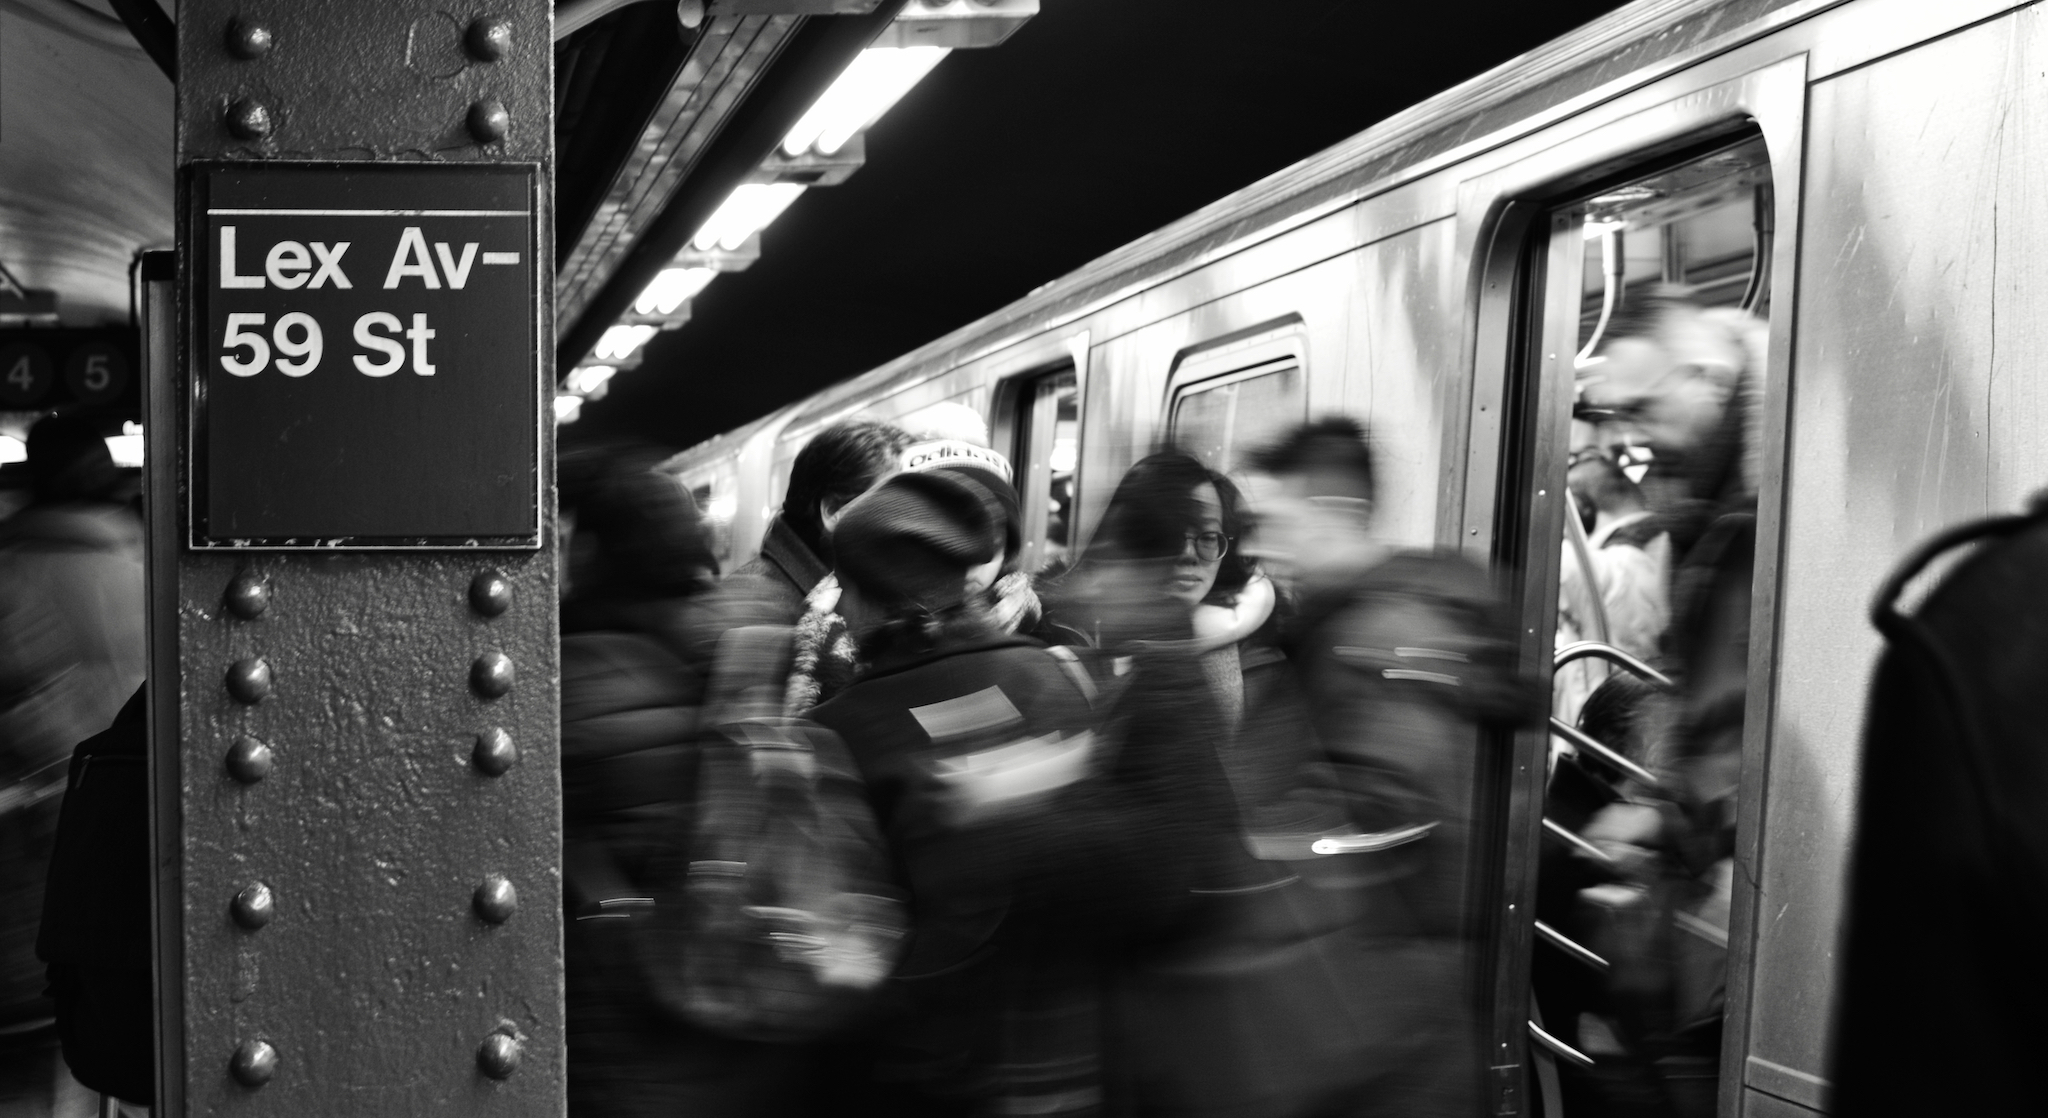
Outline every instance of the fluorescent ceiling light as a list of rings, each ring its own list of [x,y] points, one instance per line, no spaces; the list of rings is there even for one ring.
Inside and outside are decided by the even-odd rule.
[[[577,368],[570,373],[565,386],[567,391],[580,396],[588,396],[606,383],[615,373],[615,368],[603,365],[591,365]]]
[[[26,461],[28,456],[25,441],[12,435],[0,435],[0,465]]]
[[[949,48],[930,46],[867,49],[860,54],[786,135],[782,148],[788,155],[800,155],[813,148],[823,154],[835,154],[852,136],[869,127],[949,53]]]
[[[613,325],[606,330],[595,349],[595,356],[601,360],[623,361],[650,338],[659,332],[659,328],[652,325],[638,324],[634,325]]]
[[[584,402],[580,396],[564,394],[554,397],[554,413],[558,424],[574,423],[580,416],[580,412]]]
[[[691,243],[698,251],[708,251],[717,248],[729,251],[737,250],[752,236],[774,221],[806,189],[799,183],[747,183],[736,188],[697,232]]]
[[[656,314],[667,315],[702,291],[718,274],[714,268],[670,268],[662,271],[642,292],[635,303],[635,311],[643,315]]]
[[[109,452],[115,466],[120,467],[141,467],[144,463],[144,438],[139,433],[105,437]]]

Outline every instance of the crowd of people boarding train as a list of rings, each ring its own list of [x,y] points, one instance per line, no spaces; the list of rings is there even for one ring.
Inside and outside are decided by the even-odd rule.
[[[1484,1092],[1485,864],[1473,851],[1502,731],[1539,725],[1546,707],[1667,780],[1640,785],[1565,747],[1553,757],[1552,805],[1601,852],[1546,838],[1538,916],[1600,945],[1618,969],[1604,982],[1538,958],[1538,1009],[1555,1037],[1601,1052],[1602,1074],[1573,1092],[1587,1113],[1685,1113],[1711,1106],[1725,956],[1673,942],[1670,925],[1725,933],[1745,633],[1714,626],[1746,614],[1757,364],[1742,345],[1750,326],[1668,297],[1614,323],[1601,369],[1582,384],[1583,432],[1567,472],[1583,535],[1561,590],[1560,642],[1590,635],[1668,667],[1674,634],[1695,642],[1676,694],[1616,672],[1548,682],[1518,670],[1514,624],[1489,573],[1453,555],[1399,549],[1375,530],[1375,452],[1359,423],[1331,416],[1280,434],[1227,475],[1170,448],[1130,467],[1074,559],[1030,572],[1010,465],[979,430],[915,431],[860,416],[821,431],[800,451],[758,556],[721,578],[691,499],[644,460],[564,459],[563,741],[572,1113],[1296,1116],[1472,1114]],[[1663,464],[1647,497],[1616,456],[1616,433],[1653,437]]]
[[[1141,459],[1117,485],[1085,550],[1062,572],[1024,572],[1020,505],[1005,458],[975,438],[921,439],[881,420],[856,418],[822,431],[795,457],[785,501],[755,558],[721,580],[685,492],[647,467],[618,457],[564,462],[563,739],[572,1113],[1204,1115],[1463,1114],[1483,1083],[1467,880],[1481,727],[1529,723],[1542,697],[1513,667],[1512,632],[1484,571],[1456,559],[1393,550],[1374,532],[1374,453],[1355,421],[1323,419],[1261,448],[1238,480],[1174,450]]]

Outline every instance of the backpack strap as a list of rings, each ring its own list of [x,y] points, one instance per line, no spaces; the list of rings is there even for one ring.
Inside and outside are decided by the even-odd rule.
[[[1099,690],[1086,667],[1071,647],[1054,645],[1046,647],[1046,651],[1057,661],[1083,695],[1091,710],[1096,709],[1100,695]]]

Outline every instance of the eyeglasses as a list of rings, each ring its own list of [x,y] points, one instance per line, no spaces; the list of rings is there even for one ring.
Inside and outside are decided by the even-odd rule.
[[[1189,533],[1184,536],[1183,552],[1191,544],[1198,559],[1203,562],[1216,562],[1227,552],[1231,542],[1231,538],[1219,532],[1210,531],[1198,533]]]

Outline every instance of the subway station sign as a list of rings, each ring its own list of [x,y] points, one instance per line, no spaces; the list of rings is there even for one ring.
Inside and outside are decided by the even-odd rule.
[[[187,487],[193,547],[332,548],[538,547],[544,388],[537,264],[538,168],[512,165],[269,164],[201,165],[192,179],[188,358],[191,434]]]

